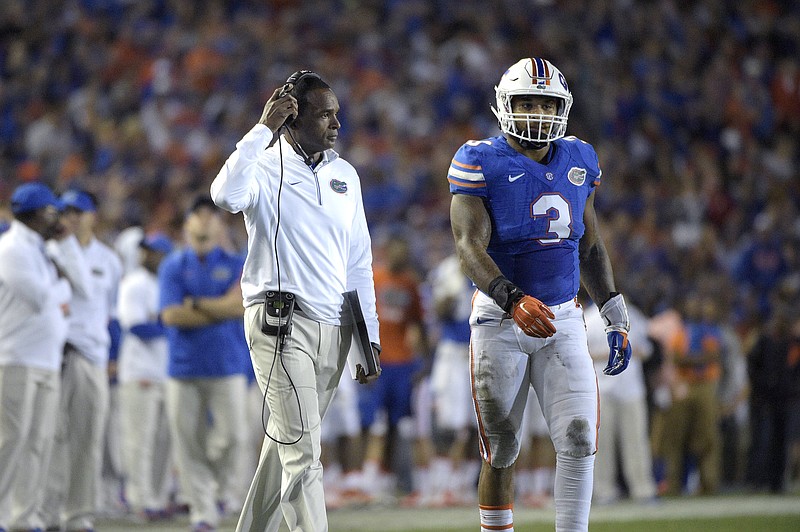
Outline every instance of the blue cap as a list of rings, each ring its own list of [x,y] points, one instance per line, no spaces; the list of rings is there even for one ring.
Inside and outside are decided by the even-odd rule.
[[[161,233],[156,233],[146,237],[141,241],[140,246],[149,250],[166,254],[170,253],[172,251],[173,245],[170,239]]]
[[[74,189],[70,189],[62,194],[61,199],[65,207],[70,207],[78,210],[82,212],[95,212],[96,210],[95,202],[89,194],[83,191]]]
[[[11,197],[11,209],[14,214],[19,214],[40,209],[49,206],[53,206],[59,210],[63,209],[63,204],[45,184],[38,182],[32,182],[21,185],[14,190]]]

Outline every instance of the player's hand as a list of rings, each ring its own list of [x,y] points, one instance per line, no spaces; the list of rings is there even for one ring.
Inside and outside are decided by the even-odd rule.
[[[603,373],[607,375],[617,375],[626,369],[630,360],[632,352],[630,344],[627,336],[627,332],[623,331],[612,331],[607,333],[608,342],[610,347],[610,353],[607,366],[603,369]]]
[[[607,335],[610,351],[608,363],[602,372],[607,375],[617,375],[626,369],[629,363],[632,352],[628,337],[630,325],[627,309],[622,294],[614,294],[611,298],[603,304],[600,310],[601,316],[606,324],[605,331]]]
[[[516,302],[512,308],[511,315],[515,322],[525,334],[532,337],[543,338],[552,336],[556,331],[556,329],[549,319],[555,319],[555,315],[549,307],[537,299],[531,296],[525,295]]]
[[[284,124],[289,117],[296,117],[298,113],[298,106],[297,101],[292,95],[288,94],[281,96],[281,88],[277,88],[264,106],[259,123],[265,125],[274,133]]]

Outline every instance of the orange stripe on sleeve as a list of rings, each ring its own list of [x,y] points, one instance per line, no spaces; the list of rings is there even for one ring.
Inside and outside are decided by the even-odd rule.
[[[457,166],[457,167],[469,170],[482,170],[482,167],[479,165],[470,165],[463,163],[460,162],[454,159],[452,159],[451,163],[453,166]]]
[[[480,182],[474,183],[462,181],[457,181],[448,177],[448,182],[456,186],[464,188],[485,188],[486,186],[485,182]]]

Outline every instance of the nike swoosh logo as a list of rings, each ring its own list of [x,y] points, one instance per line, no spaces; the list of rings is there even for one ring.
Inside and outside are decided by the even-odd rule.
[[[301,183],[303,181],[299,181],[295,182],[288,182],[289,185],[293,186]]]
[[[524,172],[514,176],[509,175],[508,180],[509,182],[513,182],[522,177],[526,174]]]
[[[476,318],[476,324],[480,325],[494,322],[496,320],[489,318],[485,318],[480,317]]]

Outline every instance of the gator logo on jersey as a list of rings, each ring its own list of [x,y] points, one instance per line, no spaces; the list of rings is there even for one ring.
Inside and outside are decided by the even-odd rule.
[[[340,194],[343,194],[347,192],[348,188],[346,183],[342,181],[333,178],[330,182],[330,186],[333,191]]]
[[[212,270],[211,275],[212,279],[216,281],[227,281],[232,277],[232,273],[230,268],[223,266],[217,266]]]
[[[568,178],[570,182],[577,186],[583,185],[586,179],[587,172],[585,168],[572,167],[568,173]]]

